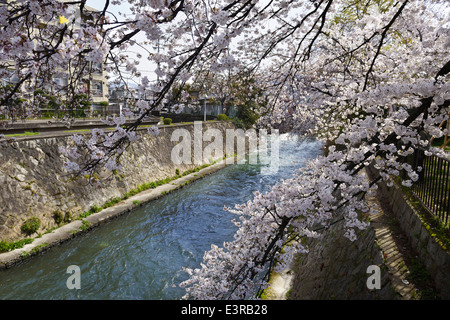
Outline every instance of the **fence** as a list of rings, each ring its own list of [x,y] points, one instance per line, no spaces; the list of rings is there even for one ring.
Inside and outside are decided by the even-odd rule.
[[[87,116],[84,111],[83,109],[70,109],[60,110],[48,108],[41,108],[40,111],[40,117],[44,118],[53,118],[51,117],[61,118],[67,115],[73,117],[77,117],[81,118]]]
[[[420,199],[427,209],[440,219],[443,223],[449,227],[450,195],[450,160],[433,155],[427,156],[425,155],[423,150],[416,149],[412,158],[412,164],[415,169],[422,166],[422,169],[419,173],[419,178],[417,182],[413,184],[411,191]]]

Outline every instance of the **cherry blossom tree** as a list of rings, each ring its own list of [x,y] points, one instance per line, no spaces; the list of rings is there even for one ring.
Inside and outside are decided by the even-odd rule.
[[[363,196],[374,190],[377,181],[368,181],[360,172],[372,163],[379,171],[381,180],[404,171],[407,177],[403,182],[407,187],[417,180],[418,174],[404,159],[417,148],[425,148],[428,153],[443,154],[442,150],[430,147],[430,140],[448,134],[446,126],[441,126],[448,118],[450,100],[449,83],[450,64],[449,3],[443,0],[264,0],[204,0],[128,0],[132,16],[120,16],[107,13],[121,0],[105,1],[99,12],[88,15],[85,1],[15,0],[0,4],[0,70],[2,77],[12,72],[16,77],[14,84],[0,89],[0,115],[8,115],[14,119],[32,114],[36,104],[30,92],[48,82],[55,73],[71,71],[65,100],[78,94],[82,80],[89,75],[91,65],[102,61],[110,75],[120,81],[124,70],[139,79],[139,90],[152,93],[153,101],[137,101],[136,106],[141,113],[133,124],[125,124],[125,116],[106,118],[105,122],[116,127],[111,133],[96,129],[87,138],[75,135],[72,144],[64,149],[70,159],[65,169],[84,174],[105,167],[110,170],[120,169],[117,160],[129,144],[139,140],[136,129],[145,117],[163,104],[173,85],[191,79],[196,68],[215,73],[242,70],[255,77],[256,85],[265,88],[270,112],[258,121],[261,126],[287,125],[290,130],[314,135],[330,145],[326,154],[311,161],[288,180],[279,183],[265,194],[257,193],[248,203],[225,209],[236,214],[235,224],[239,227],[234,240],[206,251],[201,268],[186,271],[192,276],[182,284],[187,290],[187,298],[240,299],[253,297],[267,286],[269,269],[286,267],[297,253],[308,251],[299,240],[304,237],[315,237],[334,223],[344,223],[349,241],[356,241],[356,230],[368,227],[360,214],[370,212]],[[158,82],[153,82],[140,73],[139,58],[155,63]],[[132,47],[142,48],[139,57],[132,58],[125,53]],[[88,16],[89,24],[77,24],[78,16]],[[157,43],[158,51],[147,45]]]
[[[281,182],[265,194],[257,193],[252,201],[228,210],[239,215],[236,224],[239,228],[234,240],[224,244],[223,249],[215,246],[205,254],[201,268],[188,271],[192,277],[184,283],[188,291],[187,297],[205,299],[240,299],[252,297],[266,287],[269,274],[275,262],[275,270],[283,270],[297,253],[308,252],[300,240],[304,237],[314,237],[334,223],[345,223],[346,236],[351,242],[356,240],[356,230],[366,228],[368,223],[360,217],[370,212],[363,195],[373,191],[379,179],[406,172],[407,176],[402,183],[408,187],[418,179],[418,174],[404,159],[418,148],[426,148],[433,153],[441,152],[429,145],[430,137],[439,137],[446,133],[438,125],[447,119],[450,101],[448,75],[450,68],[448,21],[432,10],[433,3],[378,1],[373,2],[347,1],[333,11],[325,9],[314,22],[318,31],[309,38],[302,33],[288,46],[264,51],[264,55],[273,55],[275,62],[269,66],[273,71],[267,81],[275,84],[272,114],[266,118],[266,124],[291,120],[292,130],[307,130],[322,139],[333,143],[326,155],[312,161],[292,179]],[[369,182],[360,172],[371,163],[380,171],[380,178]],[[302,24],[289,23],[292,29]]]

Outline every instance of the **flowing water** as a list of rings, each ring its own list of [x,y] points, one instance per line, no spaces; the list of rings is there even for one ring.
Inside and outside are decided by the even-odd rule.
[[[235,215],[223,210],[223,207],[246,202],[252,199],[254,190],[264,191],[281,179],[290,177],[294,169],[303,166],[308,159],[315,157],[320,153],[320,144],[313,140],[298,140],[295,136],[281,135],[279,150],[279,169],[270,173],[260,171],[266,166],[259,164],[234,164],[180,189],[92,230],[88,233],[51,249],[44,254],[30,259],[8,270],[0,271],[0,299],[160,299],[169,300],[180,299],[186,292],[177,285],[188,278],[182,267],[194,268],[199,266],[205,252],[214,244],[221,246],[223,242],[232,240],[237,227],[231,221]],[[81,273],[81,289],[68,289],[66,282],[71,275],[66,269],[72,265],[79,266]]]

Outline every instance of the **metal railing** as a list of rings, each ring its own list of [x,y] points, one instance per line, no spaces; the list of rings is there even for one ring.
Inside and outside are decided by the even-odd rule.
[[[83,109],[70,109],[60,110],[48,108],[41,108],[40,110],[40,114],[39,116],[43,118],[53,118],[51,117],[61,118],[66,115],[73,117],[84,118],[82,117],[87,117],[87,115]],[[90,110],[86,110],[86,112],[88,111]]]
[[[419,167],[423,168],[419,173],[419,178],[417,182],[415,182],[411,188],[412,191],[426,207],[430,211],[444,223],[445,225],[450,226],[449,222],[450,210],[450,160],[434,155],[426,156],[423,150],[416,149],[412,158],[412,164],[415,171]]]

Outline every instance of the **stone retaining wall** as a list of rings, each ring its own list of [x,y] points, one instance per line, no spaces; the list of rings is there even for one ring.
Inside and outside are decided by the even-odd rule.
[[[343,222],[335,224],[318,239],[309,240],[309,254],[299,256],[296,266],[292,266],[293,276],[289,299],[365,299],[399,299],[399,293],[393,282],[398,281],[392,274],[391,266],[386,266],[386,258],[393,253],[391,248],[384,248],[379,239],[380,229],[373,221],[367,230],[359,232],[357,241],[351,242],[344,237]],[[438,244],[435,237],[431,235],[423,223],[418,213],[407,199],[402,189],[394,183],[393,187],[388,187],[384,181],[378,183],[379,189],[379,198],[394,216],[412,248],[416,252],[435,282],[434,284],[442,299],[450,299],[450,252]],[[381,269],[381,290],[367,290],[366,282],[368,277],[367,270],[368,265],[378,265]],[[373,168],[367,168],[371,176],[377,176],[377,171]]]
[[[13,241],[23,238],[25,234],[21,231],[21,226],[26,219],[37,216],[42,222],[38,234],[57,226],[54,216],[56,211],[67,217],[75,218],[81,213],[87,211],[94,205],[102,206],[111,198],[123,196],[127,192],[142,184],[175,176],[177,168],[180,173],[198,166],[200,164],[187,164],[175,165],[171,159],[171,150],[179,141],[171,141],[172,132],[178,128],[187,129],[193,138],[194,125],[173,125],[160,127],[161,134],[156,137],[144,133],[142,140],[131,145],[121,158],[122,170],[113,175],[109,173],[110,180],[104,185],[89,184],[85,177],[71,178],[63,168],[63,164],[66,160],[59,150],[59,146],[64,146],[71,143],[71,138],[66,136],[47,138],[22,138],[12,143],[0,143],[0,240]],[[225,136],[225,130],[235,128],[230,122],[202,122],[202,131],[212,128],[219,129]],[[107,177],[106,171],[98,176],[99,179]],[[203,142],[206,146],[212,142]]]
[[[405,194],[399,186],[395,183],[390,187],[383,181],[378,183],[381,193],[386,200],[388,205],[398,220],[400,227],[407,237],[414,251],[418,254],[420,259],[424,264],[431,276],[435,281],[436,289],[440,292],[442,299],[450,299],[450,255],[449,248],[444,249],[437,241],[435,237],[431,235],[422,221],[417,211],[410,202]],[[373,175],[377,176],[377,171],[373,168],[368,168]]]

